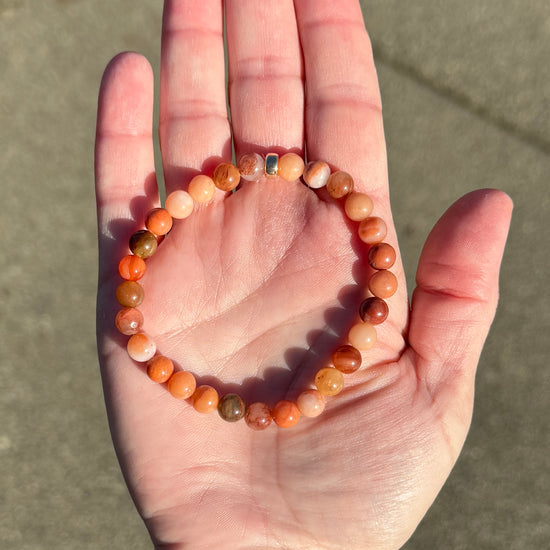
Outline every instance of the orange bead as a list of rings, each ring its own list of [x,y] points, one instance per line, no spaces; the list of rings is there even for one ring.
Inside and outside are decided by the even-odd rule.
[[[186,399],[192,396],[196,389],[196,381],[194,376],[190,372],[184,371],[178,371],[173,374],[168,381],[168,389],[172,396],[178,399]]]
[[[369,217],[360,222],[358,229],[359,238],[364,242],[371,245],[379,243],[384,239],[387,233],[387,228],[384,220],[378,217]]]
[[[370,266],[374,269],[380,270],[381,269],[389,269],[394,265],[396,258],[396,253],[394,248],[386,242],[381,242],[371,247],[369,251],[368,258]]]
[[[376,330],[372,324],[364,322],[365,323],[358,323],[351,328],[348,334],[348,340],[352,346],[359,350],[366,350],[370,349],[375,345],[377,337]]]
[[[231,163],[222,163],[217,166],[213,172],[212,179],[216,187],[221,190],[227,192],[231,191],[238,186],[240,179],[240,174],[238,169]]]
[[[353,191],[354,185],[353,178],[346,172],[342,171],[338,171],[331,174],[329,178],[326,186],[328,192],[332,198],[338,199],[344,197]]]
[[[173,373],[174,367],[173,362],[169,358],[159,355],[149,360],[147,366],[147,373],[150,379],[154,382],[159,383],[163,383],[167,381]]]
[[[320,393],[325,396],[332,396],[341,392],[344,386],[344,378],[342,372],[332,367],[325,367],[318,371],[315,377],[315,384]]]
[[[212,386],[205,385],[197,387],[193,395],[193,406],[198,412],[207,414],[217,410],[219,399],[218,393]]]
[[[311,188],[318,189],[326,185],[330,176],[330,166],[326,162],[320,161],[310,161],[304,169],[303,178],[304,182]]]
[[[311,418],[319,416],[325,408],[325,401],[323,395],[318,390],[310,389],[302,392],[297,399],[297,405],[302,415]]]
[[[298,180],[303,174],[305,166],[303,159],[298,155],[294,153],[287,153],[279,158],[278,175],[283,179],[290,182]]]
[[[370,278],[368,282],[368,287],[371,293],[376,297],[384,299],[393,296],[397,290],[398,284],[396,276],[391,272],[387,270],[381,270],[374,273]]]
[[[353,221],[361,221],[367,218],[371,214],[373,207],[373,203],[369,196],[363,193],[353,192],[347,196],[345,203],[345,211],[348,218]]]
[[[144,296],[144,291],[140,284],[134,281],[124,281],[116,288],[116,298],[120,305],[127,307],[137,307],[143,302]]]
[[[120,276],[125,280],[136,281],[142,278],[146,270],[146,265],[145,261],[141,258],[137,256],[133,255],[128,255],[120,260],[118,268]]]
[[[143,333],[138,333],[130,337],[127,344],[127,351],[129,356],[134,360],[140,362],[146,362],[154,356],[156,352],[156,344],[150,337]]]
[[[194,177],[189,183],[188,192],[194,201],[198,203],[208,203],[214,196],[216,189],[214,182],[210,177],[201,174]]]
[[[146,227],[149,231],[158,236],[165,235],[169,232],[172,227],[173,222],[172,217],[167,210],[160,208],[155,208],[147,215],[146,222]]]
[[[298,421],[300,417],[300,412],[296,404],[287,400],[282,400],[276,404],[272,411],[272,415],[273,419],[278,426],[282,428],[289,428],[295,425]]]
[[[165,205],[166,209],[173,219],[183,219],[189,217],[194,208],[194,201],[190,194],[182,190],[175,190],[166,197]]]

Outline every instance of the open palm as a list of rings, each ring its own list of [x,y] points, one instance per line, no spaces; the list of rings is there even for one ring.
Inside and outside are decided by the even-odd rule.
[[[130,234],[141,228],[146,212],[158,205],[151,130],[153,87],[151,69],[142,57],[131,53],[118,55],[106,70],[100,94],[96,150],[96,173],[100,250],[98,313],[99,355],[113,437],[128,485],[158,548],[398,548],[409,537],[432,502],[456,460],[470,423],[475,368],[497,304],[499,267],[511,210],[509,198],[495,190],[472,192],[452,206],[434,228],[421,255],[410,313],[400,261],[392,268],[401,286],[389,301],[390,317],[378,330],[377,346],[364,355],[364,368],[346,378],[346,387],[317,419],[303,419],[293,428],[252,431],[242,422],[228,425],[216,415],[201,415],[147,378],[142,367],[127,356],[124,338],[114,329],[116,268]],[[150,260],[143,282],[145,330],[152,335],[160,351],[222,393],[236,390],[246,401],[263,400],[271,405],[304,389],[356,319],[369,271],[365,250],[336,201],[296,183],[274,178],[244,185],[233,195],[218,197],[175,226]],[[385,151],[378,86],[370,47],[356,0],[227,1],[225,7],[228,51],[231,125],[226,114],[221,0],[166,0],[165,5],[161,78],[160,138],[167,192],[184,187],[194,173],[211,171],[218,162],[230,159],[232,142],[237,153],[296,150],[353,174],[357,188],[373,197],[376,214],[388,221],[388,242],[397,246],[389,205]]]

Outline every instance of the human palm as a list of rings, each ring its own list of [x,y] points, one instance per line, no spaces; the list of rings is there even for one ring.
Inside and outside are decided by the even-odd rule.
[[[364,355],[364,368],[347,377],[344,392],[328,400],[326,411],[319,418],[303,419],[290,430],[273,427],[257,433],[242,423],[226,424],[216,415],[201,415],[147,378],[142,367],[127,357],[124,339],[114,329],[116,266],[127,238],[141,224],[147,211],[158,205],[151,138],[152,80],[149,65],[137,54],[123,54],[113,60],[105,74],[100,95],[96,152],[96,181],[100,242],[100,279],[98,303],[99,352],[113,437],[129,488],[158,548],[398,548],[413,532],[451,470],[470,424],[475,367],[496,306],[498,271],[510,215],[509,198],[496,191],[480,191],[464,197],[443,216],[428,239],[420,261],[410,315],[401,263],[392,268],[399,281],[399,291],[389,301],[390,317],[379,329],[377,346]],[[178,222],[149,261],[143,282],[145,327],[162,353],[223,393],[236,390],[248,402],[296,398],[353,324],[369,273],[365,245],[359,241],[339,202],[296,183],[272,178],[243,185],[237,192],[196,209],[191,217]],[[389,222],[388,242],[397,245],[389,208],[385,154],[376,77],[358,5],[350,0],[313,2],[279,2],[271,6],[249,1],[226,3],[232,137],[237,155],[251,151],[302,151],[305,139],[309,158],[322,159],[353,174],[357,188],[372,195],[376,213]],[[161,86],[160,136],[167,192],[185,185],[193,173],[211,170],[216,161],[231,158],[231,129],[225,115],[221,6],[216,2],[178,1],[165,2]],[[304,67],[308,96],[304,102]]]

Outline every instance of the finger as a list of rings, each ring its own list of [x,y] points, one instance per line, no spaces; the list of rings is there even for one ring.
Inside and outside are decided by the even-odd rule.
[[[231,158],[230,131],[226,106],[222,2],[218,0],[166,0],[164,7],[162,39],[159,128],[160,140],[167,192],[183,187],[197,171],[209,173],[220,160]]]
[[[143,57],[134,53],[123,53],[114,58],[105,70],[100,89],[96,133],[95,160],[96,197],[97,201],[100,255],[100,278],[104,275],[105,269],[112,270],[114,257],[117,253],[117,247],[124,246],[131,232],[135,230],[135,220],[143,220],[147,211],[158,204],[158,194],[156,185],[152,134],[153,98],[153,77],[151,67]]]
[[[253,150],[292,150],[301,153],[303,146],[303,105],[304,97],[300,46],[292,0],[280,0],[276,2],[259,2],[255,0],[244,0],[226,2],[227,33],[229,64],[229,84],[231,115],[236,155]]]

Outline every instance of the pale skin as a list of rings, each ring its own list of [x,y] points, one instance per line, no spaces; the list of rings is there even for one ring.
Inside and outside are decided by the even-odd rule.
[[[379,327],[377,345],[364,355],[364,368],[347,377],[344,392],[327,400],[326,411],[316,419],[302,418],[294,428],[251,431],[243,421],[229,425],[216,414],[202,415],[147,378],[144,367],[127,357],[124,338],[113,326],[118,260],[127,253],[128,235],[141,228],[147,211],[160,204],[155,181],[152,128],[153,74],[146,60],[135,53],[118,55],[106,69],[100,90],[96,150],[96,171],[100,256],[98,308],[99,356],[112,434],[127,484],[157,548],[184,549],[397,549],[405,543],[429,508],[457,460],[471,421],[476,365],[497,306],[499,269],[512,209],[510,198],[498,190],[478,190],[460,199],[441,217],[428,238],[418,263],[417,284],[409,306],[401,260],[392,268],[399,281],[398,293],[388,300],[391,317]],[[292,399],[307,386],[355,321],[369,271],[365,251],[343,214],[341,203],[301,185],[277,179],[245,184],[231,197],[218,192],[210,204],[197,208],[190,218],[179,221],[148,263],[145,277],[144,326],[163,354],[221,392],[239,392],[246,401]],[[210,173],[218,161],[231,159],[231,139],[237,156],[249,151],[304,152],[354,176],[356,189],[368,193],[389,228],[387,241],[398,248],[389,205],[386,157],[379,92],[370,44],[356,0],[228,1],[225,5],[227,32],[231,125],[227,119],[221,1],[170,0],[164,6],[159,131],[167,193],[184,186],[198,172]]]

